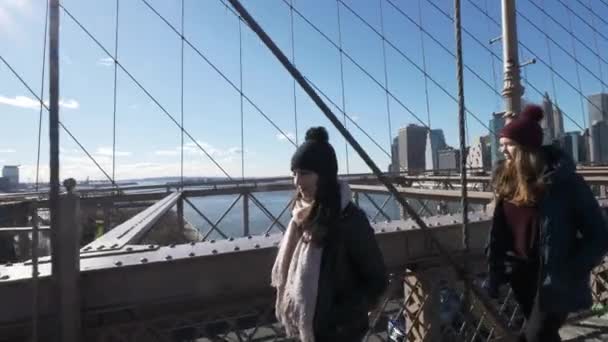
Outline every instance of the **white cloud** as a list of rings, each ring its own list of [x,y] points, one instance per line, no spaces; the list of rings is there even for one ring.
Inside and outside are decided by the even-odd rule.
[[[110,57],[102,57],[104,58],[100,58],[97,62],[97,65],[103,66],[107,66],[107,67],[115,65],[114,64],[114,60]]]
[[[286,132],[285,135],[281,133],[277,133],[276,136],[276,138],[280,141],[288,141],[288,138],[292,140],[293,142],[295,139],[295,135],[291,132]]]
[[[113,154],[112,148],[108,147],[98,147],[94,154],[97,156],[102,156],[111,157]],[[118,151],[118,150],[114,153],[116,157],[122,157],[131,156],[131,152],[122,151]]]
[[[16,150],[9,148],[0,148],[0,153],[15,153],[16,151]]]
[[[10,105],[16,107],[32,109],[39,109],[40,105],[39,101],[35,100],[35,99],[24,96],[17,96],[13,98],[9,98],[4,96],[0,96],[0,104]]]
[[[229,161],[242,153],[240,148],[235,147],[231,147],[226,149],[218,148],[210,144],[205,142],[197,141],[198,145],[203,148],[210,156],[217,160]],[[184,144],[184,155],[191,156],[196,155],[200,155],[205,156],[205,152],[203,152],[199,146],[193,142],[189,142]],[[169,149],[157,150],[153,153],[158,156],[177,156],[181,155],[181,147],[179,146],[173,149]]]
[[[0,104],[12,106],[20,108],[31,109],[40,109],[40,103],[37,99],[25,96],[16,96],[12,98],[0,95]],[[78,109],[80,106],[79,102],[73,99],[60,99],[59,102],[60,107],[67,109]],[[49,105],[47,100],[44,105]]]
[[[80,106],[78,102],[76,100],[72,99],[65,100],[61,99],[59,102],[59,105],[64,108],[69,109],[78,109]]]

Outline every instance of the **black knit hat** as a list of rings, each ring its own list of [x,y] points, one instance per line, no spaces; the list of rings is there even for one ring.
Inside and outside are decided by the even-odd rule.
[[[294,154],[291,161],[291,170],[300,169],[313,171],[323,177],[337,177],[338,168],[336,155],[334,150],[329,141],[328,134],[324,127],[310,127],[306,133],[305,142],[300,145]]]

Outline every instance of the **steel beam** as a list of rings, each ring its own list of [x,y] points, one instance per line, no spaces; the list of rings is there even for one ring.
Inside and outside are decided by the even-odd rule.
[[[118,249],[128,244],[135,242],[151,229],[154,224],[169,210],[173,207],[182,196],[182,192],[175,192],[168,195],[153,205],[133,217],[82,248],[81,252],[93,251],[107,249]]]

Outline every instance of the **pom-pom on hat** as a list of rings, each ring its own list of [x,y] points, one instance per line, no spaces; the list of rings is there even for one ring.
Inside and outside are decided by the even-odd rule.
[[[329,141],[328,133],[324,127],[310,127],[306,133],[305,142],[300,145],[294,154],[291,161],[291,170],[300,169],[314,171],[322,177],[337,177],[338,167],[335,152]]]
[[[543,135],[543,131],[540,125],[540,122],[543,117],[543,111],[541,107],[537,105],[527,105],[520,114],[503,128],[500,133],[500,137],[509,138],[524,147],[534,149],[542,147]]]

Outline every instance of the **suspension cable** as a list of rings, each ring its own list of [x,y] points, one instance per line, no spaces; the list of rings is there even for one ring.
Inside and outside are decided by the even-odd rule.
[[[364,134],[379,150],[389,157],[391,157],[390,153],[383,147],[362,127],[351,117],[347,113],[341,109],[341,106],[337,104],[320,88],[308,77],[304,76],[305,80],[319,93],[338,111],[342,114],[345,115],[346,119]],[[225,6],[225,8],[229,11],[235,16],[243,20],[241,16],[229,5],[222,0],[218,0]],[[251,28],[245,21],[244,23],[250,28]]]
[[[378,0],[379,2],[380,23],[382,46],[383,61],[384,77],[384,85],[387,90],[385,91],[386,101],[386,105],[388,128],[388,134],[389,142],[388,146],[390,147],[392,143],[392,135],[391,118],[390,99],[388,93],[389,86],[388,77],[388,72],[386,52],[386,43],[384,27],[384,21],[383,8],[382,4],[383,0]]]
[[[579,93],[577,88],[563,76],[558,72],[550,67],[543,59],[537,56],[536,60],[540,62],[548,68],[570,87],[574,90],[581,95],[585,95]],[[480,12],[492,21],[496,26],[500,27],[501,25],[491,16],[482,9],[476,4],[470,0],[467,1]],[[582,130],[584,129],[580,124],[564,111],[561,111],[563,115],[567,117],[571,122]],[[539,94],[542,96],[545,94],[536,87],[528,80],[527,84]],[[535,55],[533,50],[527,47],[523,42],[519,41],[518,44],[527,50],[532,54]],[[474,38],[478,43],[489,51],[492,51],[485,46],[486,45]],[[501,57],[494,54],[492,55],[500,61],[502,61]],[[475,36],[469,33],[463,28],[463,31],[473,37]],[[426,0],[433,4],[430,0]],[[442,10],[438,8],[439,11],[443,11]]]
[[[188,39],[184,37],[184,42],[200,57],[221,77],[238,93],[241,93],[238,86],[232,81],[204,54]],[[294,146],[297,146],[293,139],[288,135],[279,127],[276,124],[264,111],[260,109],[258,105],[253,102],[246,94],[242,93],[243,98],[270,124],[288,141]],[[146,0],[140,0],[170,28],[174,31],[175,34],[180,35],[179,31],[161,14]],[[189,136],[188,130],[185,130],[185,134]],[[98,45],[104,49],[99,43]]]
[[[525,15],[520,13],[519,16],[527,22],[538,31],[545,36],[547,45],[550,52],[549,41],[550,41],[563,52],[567,55],[574,60],[575,64],[579,65],[585,70],[594,78],[604,85],[603,80],[599,77],[584,64],[574,56],[565,48],[546,33],[546,30],[539,27],[530,19]],[[551,55],[549,53],[549,63],[552,67]],[[572,33],[571,36],[574,40],[578,38]],[[567,31],[565,32],[571,33],[566,27],[562,27]],[[543,25],[546,27],[545,21],[543,17]],[[594,54],[596,53],[592,51]]]
[[[180,120],[181,127],[180,132],[181,145],[180,152],[180,186],[183,190],[184,184],[184,129],[183,131],[184,123],[184,47],[185,25],[185,0],[181,0],[181,24],[180,47]]]
[[[388,92],[392,99],[407,111],[423,126],[428,129],[426,123],[391,92],[387,89],[374,77],[345,51],[341,51],[344,55],[367,76],[382,89]],[[315,25],[305,16],[296,9],[294,7],[294,13],[298,14],[301,18],[323,37],[336,48],[338,48],[337,44]],[[372,30],[377,34],[379,34],[379,32],[346,4],[343,1],[339,0],[342,5],[361,20]],[[454,101],[457,102],[457,99],[440,84],[429,75],[429,79]],[[466,108],[467,113],[468,113],[479,122],[482,126],[491,131],[491,129],[476,115]],[[416,63],[404,54],[400,53],[400,54],[421,72],[425,72]],[[397,51],[401,51],[388,40],[385,41]],[[289,6],[286,0],[282,1]]]
[[[184,132],[192,141],[224,174],[228,178],[232,181],[232,178],[221,166],[200,144],[188,131],[183,128],[180,124],[160,103],[155,97],[151,95],[148,91],[119,61],[114,59],[115,62],[121,69],[158,107],[176,126],[184,131]],[[67,10],[61,3],[60,6],[69,17],[110,57],[113,58],[106,48]]]
[[[545,18],[543,16],[542,23],[544,29],[540,31],[544,34],[545,38],[545,43],[547,48],[548,56],[549,67],[553,70],[553,63],[552,52],[550,43],[550,39],[546,31],[547,27]],[[552,72],[550,76],[553,96],[553,101],[551,101],[552,107],[552,111],[557,110],[558,102],[556,87],[555,82],[555,76]],[[552,121],[553,127],[548,128],[553,132],[552,140],[553,139],[557,138],[557,133],[558,135],[557,129],[560,128],[558,122],[555,122],[555,118],[559,116],[553,116]],[[541,0],[541,6],[544,7],[544,0]]]
[[[340,67],[340,74],[341,96],[342,107],[341,110],[344,114],[343,119],[343,123],[346,128],[346,98],[345,93],[344,70],[342,40],[341,20],[340,11],[340,3],[336,0],[337,14],[338,36],[338,47]],[[345,159],[346,163],[347,174],[350,174],[349,161],[349,148],[348,143],[345,139],[344,143],[345,145]],[[293,3],[290,3],[290,11],[293,16],[294,10]]]
[[[240,108],[241,140],[241,176],[244,181],[245,178],[245,167],[244,130],[244,113],[243,90],[243,55],[242,32],[242,28],[241,19],[237,18],[238,25],[239,43],[239,78]]]
[[[596,32],[593,32],[593,36],[595,51],[597,53],[598,61],[598,67],[600,78],[603,79],[603,73],[602,60],[599,56],[599,46]],[[602,81],[601,86],[601,90],[603,94],[605,91],[604,83]],[[591,126],[592,122],[588,122],[589,126]]]
[[[294,112],[295,134],[295,142],[297,146],[299,144],[298,123],[297,99],[297,90],[295,78],[292,83],[293,85],[293,108]],[[291,39],[291,43],[292,63],[296,66],[295,47],[295,33],[294,22],[293,11],[290,6],[290,25]],[[294,0],[290,0],[292,5]]]
[[[580,0],[576,0],[579,4],[588,10],[592,15],[592,17],[594,17],[598,19],[604,23],[604,24],[608,25],[608,21],[607,21],[597,14],[592,8],[591,1],[589,5],[588,5],[584,3]],[[595,22],[594,24],[593,19],[591,25],[595,27]]]
[[[49,1],[47,0],[45,19],[44,33],[43,40],[43,48],[42,71],[40,97],[40,98],[44,99],[44,87],[46,60],[47,37],[49,14]],[[39,180],[40,160],[41,144],[42,122],[42,116],[44,107],[42,101],[41,101],[39,113],[38,134],[37,160],[36,165],[36,180],[35,187],[37,193],[39,189]]]
[[[418,25],[420,36],[420,43],[422,58],[422,66],[424,73],[424,81],[425,99],[427,115],[427,125],[431,128],[431,119],[430,106],[428,85],[427,66],[426,59],[424,33],[422,26],[423,19],[422,18],[422,7],[421,0],[418,0],[419,27]]]
[[[118,68],[116,62],[114,62],[114,74],[113,97],[113,136],[112,159],[112,179],[116,180],[115,179],[115,172],[116,138],[116,124],[117,102],[117,74]],[[115,38],[114,61],[118,60],[118,49],[119,27],[119,1],[121,0],[116,0],[116,7],[115,30]]]
[[[608,37],[606,36],[600,32],[591,24],[586,20],[580,16],[577,12],[571,9],[564,1],[560,0],[558,0],[558,2],[568,9],[575,16],[593,31],[595,32],[606,41],[608,42]],[[532,3],[534,2],[530,0],[528,0]]]
[[[582,120],[586,129],[588,127],[585,113],[583,96],[579,96],[581,111]],[[575,69],[577,80],[577,84],[579,89],[581,93],[583,93],[582,88],[582,83],[580,74],[579,65],[575,63]],[[568,27],[571,33],[573,32],[573,25],[571,13],[568,10],[566,14],[568,18]],[[571,36],[572,52],[574,57],[577,58],[576,42],[574,38]],[[601,68],[601,62],[600,65]],[[603,89],[603,84],[602,87]]]
[[[466,128],[465,102],[463,72],[462,51],[461,16],[461,4],[460,0],[455,0],[454,5],[456,52],[457,79],[458,95],[458,121],[459,131],[460,153],[460,167],[461,189],[462,225],[462,245],[465,257],[463,264],[463,271],[466,275],[468,271],[468,264],[467,260],[469,252],[468,210],[466,162],[466,139],[465,128]],[[468,311],[470,300],[470,284],[465,281],[465,285],[463,305]]]
[[[496,69],[495,57],[494,59],[492,55],[493,53],[493,49],[490,53],[490,57],[492,69],[492,73],[493,85],[494,89],[498,92],[498,83],[496,73],[497,73]],[[496,97],[496,104],[495,111],[498,111],[500,107],[500,98]],[[491,25],[489,19],[486,18],[487,28],[488,32],[491,32]],[[488,12],[489,8],[488,4],[488,0],[485,0],[485,11]],[[525,72],[525,67],[524,70]]]
[[[372,170],[380,182],[389,190],[426,235],[435,245],[439,253],[466,283],[472,283],[471,276],[465,273],[460,266],[455,260],[450,252],[446,250],[430,231],[425,222],[417,215],[415,211],[398,192],[394,185],[387,179],[373,161],[318,95],[310,85],[306,81],[300,72],[290,63],[288,59],[267,34],[263,30],[251,16],[238,0],[228,0],[248,23],[252,29],[281,63],[298,82],[319,108],[354,148],[358,154]],[[496,318],[497,326],[506,336],[508,341],[515,341],[515,338],[506,326],[489,300],[483,296],[482,292],[474,286],[472,286],[473,292],[483,305],[492,318]]]
[[[59,120],[59,125],[70,137],[105,176],[112,184],[114,186],[119,189],[118,185],[114,181],[104,169],[100,165],[96,160],[80,142],[63,123]],[[46,110],[48,113],[49,108],[37,94],[33,90],[29,85],[16,71],[1,54],[0,57],[0,61],[2,61],[19,81]]]

